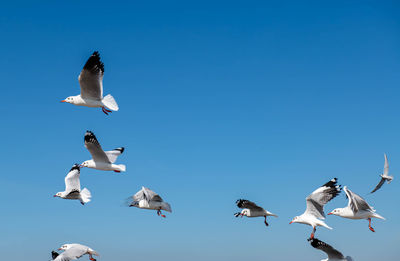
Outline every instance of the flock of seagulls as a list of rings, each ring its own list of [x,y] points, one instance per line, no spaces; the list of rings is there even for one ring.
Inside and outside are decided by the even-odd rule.
[[[337,208],[327,214],[350,219],[368,219],[370,231],[375,232],[371,225],[372,218],[384,219],[381,215],[377,214],[374,208],[369,205],[362,197],[350,190],[345,186],[338,185],[338,179],[334,178],[312,192],[306,199],[306,209],[304,213],[294,217],[289,224],[296,223],[305,224],[312,227],[312,232],[308,240],[313,247],[326,253],[328,258],[321,261],[333,260],[352,261],[352,257],[346,257],[331,246],[315,237],[316,228],[320,226],[332,230],[325,222],[324,206],[340,194],[343,189],[348,199],[348,205],[343,208]],[[85,167],[104,171],[125,172],[127,167],[123,164],[115,164],[118,158],[124,151],[124,146],[108,151],[104,151],[93,132],[87,131],[84,137],[84,145],[93,158],[85,161],[80,164],[74,164],[65,178],[65,190],[57,193],[53,196],[71,200],[79,200],[82,206],[91,201],[91,193],[87,188],[81,189],[80,180],[80,170]],[[113,111],[118,111],[119,107],[114,98],[109,94],[103,97],[103,85],[104,65],[100,58],[99,52],[95,51],[86,62],[78,78],[81,91],[79,95],[68,97],[61,101],[79,106],[98,107],[107,115]],[[166,217],[161,211],[172,212],[170,204],[166,202],[155,192],[144,186],[139,191],[127,199],[127,206],[151,210],[155,210],[158,216]],[[75,260],[87,254],[92,261],[97,261],[92,257],[100,255],[88,246],[77,244],[64,244],[58,250],[63,252],[52,251],[52,261],[64,261]],[[264,217],[264,224],[268,227],[267,216],[279,217],[253,202],[245,199],[238,199],[235,204],[242,210],[234,214],[235,217]],[[389,174],[389,167],[386,153],[385,156],[384,172],[380,175],[381,180],[371,193],[375,192],[381,188],[385,182],[389,183],[394,179]]]

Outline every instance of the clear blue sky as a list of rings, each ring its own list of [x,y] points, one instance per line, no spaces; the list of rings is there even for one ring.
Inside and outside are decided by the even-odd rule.
[[[15,1],[3,2],[0,11],[0,64],[2,95],[1,155],[2,165],[0,180],[1,226],[0,249],[4,260],[48,260],[50,251],[67,242],[85,243],[100,252],[102,261],[129,260],[189,260],[193,261],[290,260],[306,261],[323,259],[324,255],[310,247],[306,240],[312,228],[299,224],[288,225],[291,218],[304,212],[306,196],[329,179],[337,176],[340,183],[365,197],[387,221],[374,220],[375,234],[368,230],[367,221],[355,221],[329,216],[326,221],[334,230],[318,229],[316,236],[359,261],[392,260],[398,257],[400,238],[400,211],[392,206],[399,205],[400,153],[400,82],[399,78],[400,58],[400,9],[397,1],[308,1],[300,4],[296,1],[195,1],[80,1]],[[82,143],[85,130],[93,130],[106,150],[125,145],[126,151],[118,160],[127,165],[127,173],[121,174],[85,169],[81,171],[81,184],[93,192],[92,202],[82,207],[78,202],[52,198],[53,194],[64,189],[64,178],[73,163],[91,158]],[[79,94],[78,75],[84,63],[94,50],[99,50],[105,65],[105,94],[112,93],[121,109],[108,117],[99,110],[59,103],[64,97]],[[172,205],[173,213],[162,219],[149,211],[123,207],[124,199],[139,190],[142,185],[152,188]],[[250,199],[278,215],[270,220],[270,227],[265,228],[261,219],[234,219],[237,198]],[[391,171],[395,176],[394,182],[371,196],[367,194],[379,180],[385,151],[389,157]],[[347,205],[345,196],[341,195],[327,205],[327,211]]]

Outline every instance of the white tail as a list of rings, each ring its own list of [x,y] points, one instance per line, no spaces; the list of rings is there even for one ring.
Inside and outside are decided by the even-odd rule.
[[[107,95],[102,99],[102,103],[108,108],[114,111],[118,111],[119,109],[118,105],[113,97],[109,94]]]
[[[125,172],[126,170],[126,166],[123,164],[119,164],[118,167],[121,169],[119,170]]]
[[[386,220],[385,218],[376,213],[373,214],[375,218]]]
[[[91,201],[91,195],[90,191],[86,188],[85,188],[80,192],[81,198],[81,203],[83,204],[87,203]]]

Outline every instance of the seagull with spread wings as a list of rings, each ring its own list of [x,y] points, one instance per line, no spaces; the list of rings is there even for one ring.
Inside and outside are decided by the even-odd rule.
[[[85,132],[84,140],[85,146],[88,150],[92,156],[91,160],[84,161],[81,165],[81,167],[86,167],[100,170],[111,171],[117,172],[126,171],[126,166],[122,164],[114,164],[119,156],[124,152],[124,147],[120,147],[110,151],[103,151],[103,150],[96,137],[93,132],[89,131]]]
[[[240,212],[234,213],[235,217],[244,217],[242,216],[251,217],[264,217],[264,222],[266,226],[270,226],[267,222],[267,216],[271,216],[278,217],[278,216],[268,211],[257,205],[253,202],[248,200],[242,199],[240,199],[236,201],[236,205],[243,210]]]
[[[135,207],[143,209],[157,210],[157,215],[158,215],[165,218],[166,216],[161,213],[161,209],[171,213],[172,212],[170,204],[164,201],[163,200],[158,194],[148,188],[147,188],[143,186],[141,187],[143,188],[134,195],[128,199],[129,208],[130,207]]]
[[[348,256],[346,257],[340,252],[328,244],[316,238],[312,238],[314,239],[308,239],[308,241],[310,241],[311,246],[326,253],[328,256],[328,258],[326,259],[320,260],[323,261],[350,261],[354,260],[352,258]]]
[[[371,193],[373,193],[382,187],[385,182],[389,183],[388,184],[393,180],[393,176],[390,176],[389,173],[389,168],[388,159],[386,154],[384,154],[385,160],[384,166],[384,170],[383,174],[380,175],[381,179],[377,186],[374,189]]]
[[[313,239],[317,226],[322,226],[326,228],[331,229],[323,220],[325,218],[324,209],[324,205],[337,196],[341,191],[340,185],[337,185],[337,180],[338,179],[334,178],[311,193],[306,199],[306,211],[302,215],[294,217],[292,221],[288,224],[299,223],[309,225],[313,227],[313,230],[309,239]]]
[[[65,191],[56,193],[53,197],[59,197],[64,199],[79,200],[80,200],[81,204],[83,205],[91,200],[91,195],[90,191],[86,188],[85,187],[82,191],[81,189],[80,182],[80,168],[78,164],[74,164],[73,166],[65,178]]]
[[[367,203],[362,197],[355,193],[351,191],[345,185],[344,190],[348,199],[348,206],[344,208],[337,208],[332,211],[327,215],[334,215],[350,219],[367,219],[369,222],[369,229],[373,232],[375,232],[374,228],[372,228],[371,224],[372,218],[376,218],[385,220],[385,218],[376,213],[376,210]]]
[[[93,107],[101,107],[103,112],[108,115],[111,112],[120,110],[116,102],[113,97],[109,94],[103,98],[103,85],[104,65],[101,61],[99,52],[95,51],[90,57],[87,61],[82,70],[78,78],[80,86],[81,91],[80,95],[70,96],[60,102],[65,102],[80,106]]]
[[[95,261],[97,260],[93,258],[93,255],[98,256],[100,255],[95,251],[89,247],[84,245],[78,244],[64,244],[57,250],[63,250],[65,251],[60,254],[56,253],[58,252],[52,251],[52,253],[53,261],[66,261],[75,260],[81,257],[86,254],[88,254],[91,261]]]

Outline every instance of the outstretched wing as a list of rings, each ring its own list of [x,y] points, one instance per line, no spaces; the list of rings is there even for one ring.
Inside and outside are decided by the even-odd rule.
[[[388,160],[386,153],[384,155],[385,161],[384,166],[384,170],[383,174],[386,175],[390,174],[389,173],[389,169]]]
[[[144,193],[144,194],[148,201],[154,201],[161,202],[163,201],[161,197],[156,193],[148,188],[144,187],[142,189]]]
[[[329,259],[340,260],[344,259],[345,258],[342,253],[337,250],[328,244],[316,238],[312,239],[310,241],[311,246],[324,252],[327,254]]]
[[[245,209],[245,208],[255,210],[263,210],[263,208],[262,208],[253,202],[248,200],[242,199],[240,199],[236,201],[236,205],[240,208]]]
[[[95,51],[87,61],[82,70],[78,78],[80,84],[81,92],[81,97],[85,99],[101,100],[103,96],[103,88],[102,83],[104,72],[104,64],[101,62],[99,52]]]
[[[381,178],[380,182],[378,184],[371,193],[373,193],[382,187],[385,182],[385,179],[383,178]]]
[[[108,158],[111,163],[115,163],[119,155],[121,155],[124,151],[124,147],[120,147],[110,151],[106,151],[105,154],[106,154]]]
[[[349,201],[348,200],[348,205],[352,210],[355,214],[356,213],[361,210],[374,212],[375,211],[362,197],[355,193],[351,191],[345,185],[344,190]]]
[[[99,162],[111,163],[108,157],[102,148],[93,132],[89,131],[88,130],[85,134],[84,140],[85,146],[88,150],[92,156],[93,160]]]
[[[80,192],[80,168],[78,164],[74,164],[73,166],[65,178],[65,184],[66,188],[65,191],[69,194],[75,192]]]
[[[54,261],[66,261],[75,260],[87,253],[87,250],[83,248],[73,246],[62,253],[55,258]]]
[[[337,178],[334,178],[328,182],[317,189],[306,198],[306,209],[305,213],[307,213],[315,216],[318,218],[323,219],[325,218],[324,209],[323,210],[324,205],[334,198],[340,193],[341,189],[340,185],[337,185]]]

